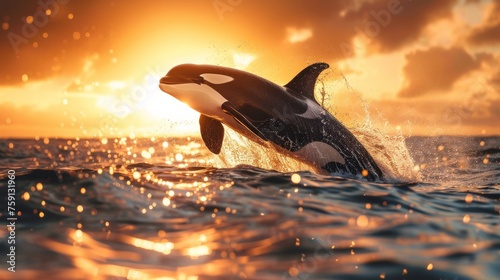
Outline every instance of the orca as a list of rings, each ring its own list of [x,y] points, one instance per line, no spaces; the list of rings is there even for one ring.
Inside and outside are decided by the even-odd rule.
[[[328,68],[328,64],[320,62],[308,66],[299,73],[286,85],[281,86],[251,73],[231,68],[211,65],[182,64],[174,67],[160,80],[160,89],[188,105],[201,114],[199,121],[202,139],[209,150],[216,155],[220,153],[224,135],[224,124],[251,140],[263,145],[270,144],[280,151],[315,167],[324,173],[356,178],[365,178],[370,181],[381,180],[385,176],[369,153],[350,131],[320,105],[314,98],[314,88],[318,77],[322,71]]]

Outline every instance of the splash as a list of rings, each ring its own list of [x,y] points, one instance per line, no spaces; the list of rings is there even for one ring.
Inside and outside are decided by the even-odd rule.
[[[393,135],[387,135],[380,130],[374,127],[372,123],[367,119],[363,126],[351,129],[351,131],[361,143],[369,152],[382,170],[386,177],[384,178],[388,181],[395,182],[401,181],[406,182],[417,182],[421,180],[421,176],[418,170],[414,170],[414,164],[407,147],[403,135],[399,134]]]
[[[421,175],[419,171],[414,168],[415,164],[410,154],[403,135],[400,130],[395,134],[391,135],[384,131],[384,127],[380,128],[373,123],[383,123],[386,129],[388,122],[379,114],[374,118],[370,112],[370,106],[362,96],[349,83],[344,74],[340,71],[329,71],[325,74],[335,77],[329,78],[335,82],[327,85],[327,89],[325,91],[325,83],[320,79],[320,87],[316,87],[316,95],[321,105],[349,129],[367,150],[377,163],[385,175],[387,181],[394,182],[416,182],[421,181]],[[333,94],[342,96],[334,100],[345,100],[344,104],[333,103]]]
[[[301,170],[305,170],[317,173],[320,171],[315,169],[315,168],[297,160],[280,153],[270,145],[267,148],[248,139],[231,129],[225,126],[224,145],[219,155],[214,157],[213,161],[216,168],[229,168],[238,165],[249,165],[282,172],[291,172]]]

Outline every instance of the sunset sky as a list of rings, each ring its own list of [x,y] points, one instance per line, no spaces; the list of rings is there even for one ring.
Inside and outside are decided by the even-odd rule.
[[[140,136],[162,135],[172,136],[198,133],[198,114],[158,89],[158,79],[174,66],[183,63],[215,64],[243,69],[284,85],[297,73],[309,64],[320,61],[328,62],[331,67],[321,78],[329,97],[325,106],[348,127],[354,127],[369,119],[376,127],[391,133],[401,132],[405,135],[440,135],[444,134],[485,135],[500,135],[500,1],[449,0],[311,1],[217,0],[195,1],[92,1],[58,0],[23,1],[5,0],[0,3],[0,137],[82,137],[135,135]]]

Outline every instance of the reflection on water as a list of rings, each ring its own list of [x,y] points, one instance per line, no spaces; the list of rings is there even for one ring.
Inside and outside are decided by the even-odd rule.
[[[500,235],[499,138],[410,138],[407,142],[415,162],[413,170],[421,172],[423,183],[372,183],[316,174],[306,171],[278,172],[245,165],[231,168],[216,168],[232,163],[231,152],[227,151],[221,158],[210,155],[202,146],[199,139],[105,139],[98,140],[71,139],[8,140],[0,142],[1,166],[16,169],[18,224],[16,229],[17,261],[15,278],[5,270],[0,271],[1,279],[496,279],[500,274]],[[258,165],[264,156],[271,157],[262,167],[294,171],[301,163],[290,163],[279,155],[263,154],[253,149],[253,161],[244,163]],[[0,227],[0,237],[4,240],[9,233],[7,227]],[[2,176],[1,189],[7,189]],[[1,243],[2,252],[6,251],[6,243]]]

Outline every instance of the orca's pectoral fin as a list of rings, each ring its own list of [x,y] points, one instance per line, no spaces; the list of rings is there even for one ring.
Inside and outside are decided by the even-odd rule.
[[[219,154],[222,146],[224,134],[224,129],[221,123],[217,120],[209,117],[202,114],[199,120],[201,136],[205,144],[210,151],[215,154]]]
[[[244,116],[230,103],[227,101],[222,104],[221,108],[225,113],[229,114],[234,117],[234,119],[253,133],[260,138],[266,141],[268,141],[267,137],[260,131]]]

